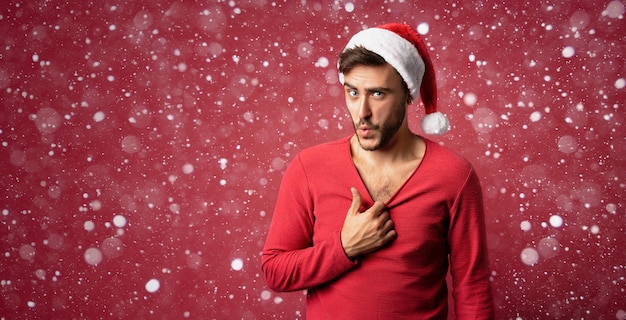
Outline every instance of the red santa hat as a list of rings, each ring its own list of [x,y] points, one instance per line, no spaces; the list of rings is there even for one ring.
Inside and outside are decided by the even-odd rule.
[[[390,23],[367,29],[359,32],[352,37],[344,50],[360,46],[377,54],[384,58],[386,62],[396,69],[406,83],[413,101],[417,101],[420,96],[425,107],[425,114],[421,122],[421,127],[426,134],[442,134],[448,131],[450,127],[449,121],[445,115],[437,111],[437,89],[434,69],[426,46],[416,31],[411,27],[405,24],[395,23]],[[344,84],[344,76],[340,72],[339,77],[340,82]]]

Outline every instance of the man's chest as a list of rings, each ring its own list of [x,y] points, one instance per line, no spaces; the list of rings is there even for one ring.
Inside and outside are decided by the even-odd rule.
[[[412,161],[401,165],[384,167],[375,165],[367,165],[355,163],[356,167],[361,179],[373,200],[385,202],[393,196],[406,182],[412,175],[419,163],[419,161]]]

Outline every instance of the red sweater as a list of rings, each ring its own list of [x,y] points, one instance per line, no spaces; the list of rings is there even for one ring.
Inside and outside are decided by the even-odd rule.
[[[490,271],[488,264],[482,196],[479,181],[471,165],[455,153],[426,139],[426,150],[422,162],[405,184],[385,203],[397,232],[397,238],[386,247],[352,261],[344,254],[340,238],[340,231],[352,199],[350,187],[356,187],[363,197],[364,208],[371,206],[373,202],[352,161],[348,137],[310,148],[298,154],[285,172],[267,239],[262,253],[262,268],[270,288],[276,291],[290,291],[308,289],[306,314],[309,320],[322,319],[446,319],[448,310],[446,276],[449,268],[453,281],[453,295],[457,319],[490,319],[493,313],[489,279]]]

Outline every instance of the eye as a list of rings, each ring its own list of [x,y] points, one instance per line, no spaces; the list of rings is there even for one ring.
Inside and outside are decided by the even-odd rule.
[[[348,89],[347,91],[348,95],[352,97],[356,97],[358,94],[358,92],[356,90],[352,89]]]
[[[384,97],[384,92],[380,91],[375,91],[371,94],[375,97],[379,98]]]

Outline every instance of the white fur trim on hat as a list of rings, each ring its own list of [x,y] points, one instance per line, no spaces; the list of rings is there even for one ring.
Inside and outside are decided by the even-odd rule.
[[[425,67],[424,63],[415,46],[394,32],[385,29],[373,27],[359,32],[352,37],[344,50],[360,46],[379,55],[399,73],[406,83],[411,96],[414,101],[418,100],[420,86],[424,73]],[[338,78],[343,85],[344,77],[341,73]]]

